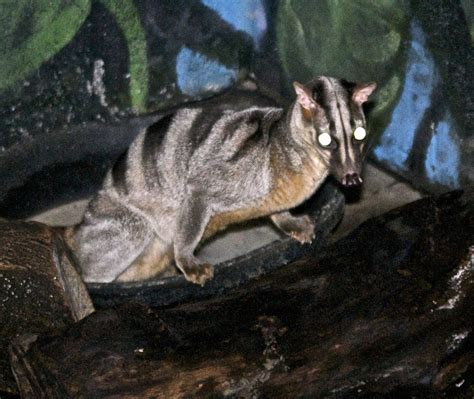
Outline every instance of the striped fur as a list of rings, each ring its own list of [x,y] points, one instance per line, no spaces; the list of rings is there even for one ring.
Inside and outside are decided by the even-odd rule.
[[[202,264],[193,254],[199,242],[232,224],[260,217],[269,217],[286,233],[303,242],[311,241],[314,227],[309,218],[292,216],[288,210],[300,204],[313,194],[330,173],[343,180],[348,173],[360,173],[363,143],[355,143],[352,136],[355,126],[366,126],[360,96],[370,91],[367,85],[358,86],[329,77],[319,77],[305,85],[295,85],[298,100],[286,110],[279,108],[270,100],[254,92],[236,91],[217,98],[183,107],[167,114],[139,135],[128,150],[108,172],[101,190],[89,205],[82,223],[75,228],[70,237],[85,281],[98,282],[141,280],[153,277],[168,267],[173,260],[189,281],[201,284],[213,276],[212,266]],[[333,138],[334,147],[322,148],[316,138],[323,132],[328,132]]]

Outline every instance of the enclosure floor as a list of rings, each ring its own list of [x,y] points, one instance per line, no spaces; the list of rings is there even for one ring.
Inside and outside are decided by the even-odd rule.
[[[343,219],[332,235],[332,240],[336,240],[346,235],[363,222],[372,217],[380,215],[389,210],[421,198],[422,194],[405,183],[400,181],[373,165],[367,165],[364,175],[364,183],[360,191],[351,190],[346,193],[347,203]],[[268,223],[253,223],[248,226],[241,228],[235,228],[217,237],[203,247],[198,255],[204,260],[215,263],[235,257],[274,241],[279,237],[279,233]],[[89,200],[80,200],[72,203],[60,206],[37,215],[29,219],[55,226],[66,226],[79,223]]]
[[[332,234],[333,241],[338,240],[352,231],[363,222],[369,219],[380,215],[390,210],[421,198],[423,194],[404,182],[389,174],[372,164],[368,164],[365,169],[363,177],[364,181],[359,192],[354,191],[346,193],[346,204],[344,216],[341,222]]]

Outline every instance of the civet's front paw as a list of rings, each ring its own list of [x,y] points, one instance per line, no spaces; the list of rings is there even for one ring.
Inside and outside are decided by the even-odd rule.
[[[313,221],[309,216],[305,215],[306,216],[301,216],[293,219],[291,224],[291,228],[289,232],[289,235],[296,240],[303,244],[310,243],[314,240],[315,236],[314,229],[315,231],[315,225]]]
[[[183,273],[186,279],[191,282],[203,286],[209,280],[213,278],[214,274],[214,267],[210,264],[200,262],[195,258],[185,260],[181,259],[177,264]]]

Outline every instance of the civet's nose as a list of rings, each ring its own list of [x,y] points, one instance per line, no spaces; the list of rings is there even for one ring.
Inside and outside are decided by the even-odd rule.
[[[345,175],[342,180],[342,184],[345,186],[357,186],[361,184],[362,183],[362,179],[360,177],[357,173],[349,173]]]

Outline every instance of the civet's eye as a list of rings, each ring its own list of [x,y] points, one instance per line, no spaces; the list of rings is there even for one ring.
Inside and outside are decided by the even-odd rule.
[[[323,133],[318,136],[318,141],[321,146],[326,147],[330,145],[332,140],[330,135],[327,133]]]
[[[354,133],[353,134],[355,139],[360,141],[364,139],[365,139],[366,135],[367,135],[366,130],[362,127],[357,127],[354,131]]]

